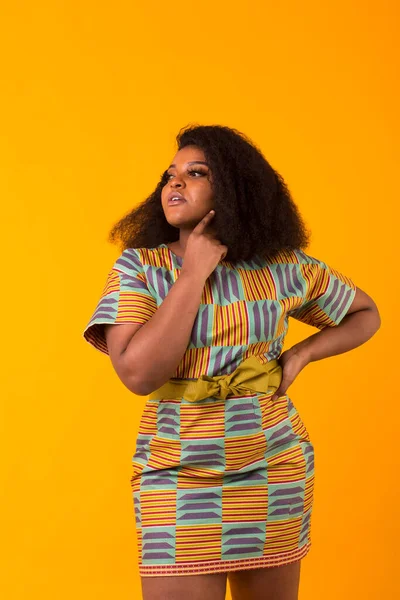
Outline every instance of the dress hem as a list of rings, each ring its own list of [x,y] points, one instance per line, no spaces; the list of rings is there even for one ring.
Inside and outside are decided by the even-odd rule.
[[[266,555],[261,557],[232,560],[204,561],[189,562],[180,564],[168,565],[139,565],[139,573],[141,577],[161,576],[170,576],[208,574],[237,571],[254,568],[281,566],[297,561],[307,555],[311,547],[311,540],[302,547],[289,552],[284,552],[270,556]]]

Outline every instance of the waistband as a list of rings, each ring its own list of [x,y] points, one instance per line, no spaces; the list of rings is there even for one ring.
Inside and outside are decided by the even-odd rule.
[[[252,392],[265,393],[269,390],[274,391],[279,387],[282,377],[282,368],[277,359],[261,364],[257,356],[253,355],[246,359],[230,374],[213,376],[201,375],[197,380],[177,379],[171,379],[149,395],[149,399],[178,399],[183,398],[190,402],[195,402],[208,397],[217,397],[225,400],[229,394],[240,396],[242,392]]]

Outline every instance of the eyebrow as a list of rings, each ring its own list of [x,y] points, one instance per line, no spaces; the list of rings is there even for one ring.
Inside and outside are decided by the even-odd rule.
[[[197,164],[203,164],[208,166],[208,163],[203,161],[192,161],[187,163],[188,165]],[[176,164],[171,164],[168,168],[168,169],[171,168],[176,167]]]

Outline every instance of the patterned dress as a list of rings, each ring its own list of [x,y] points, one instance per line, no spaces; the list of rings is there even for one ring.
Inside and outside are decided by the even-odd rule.
[[[225,400],[211,397],[192,403],[184,399],[158,398],[144,401],[132,464],[131,490],[136,521],[140,576],[214,573],[287,564],[305,557],[311,546],[310,535],[314,485],[314,448],[305,425],[287,393],[272,402],[273,391],[262,393],[249,392],[239,396],[229,395]],[[339,325],[355,297],[356,287],[350,278],[299,249],[280,253],[269,260],[259,257],[234,264],[222,259],[205,283],[199,308],[185,353],[172,378],[196,379],[203,374],[211,376],[232,373],[242,361],[254,354],[262,364],[280,357],[290,316],[319,329]],[[179,276],[183,262],[165,243],[153,248],[129,248],[123,251],[110,270],[95,311],[83,333],[85,339],[104,354],[108,354],[103,324],[136,323],[145,324],[154,314]]]

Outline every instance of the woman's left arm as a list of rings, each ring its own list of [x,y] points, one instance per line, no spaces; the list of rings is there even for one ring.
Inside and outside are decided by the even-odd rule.
[[[281,354],[279,361],[283,370],[282,382],[274,394],[273,399],[285,394],[287,389],[301,370],[309,363],[328,357],[346,352],[361,345],[371,338],[380,327],[381,323],[380,315],[377,306],[370,296],[357,287],[353,301],[346,315],[338,325],[331,327],[327,327],[297,343],[289,349]]]

